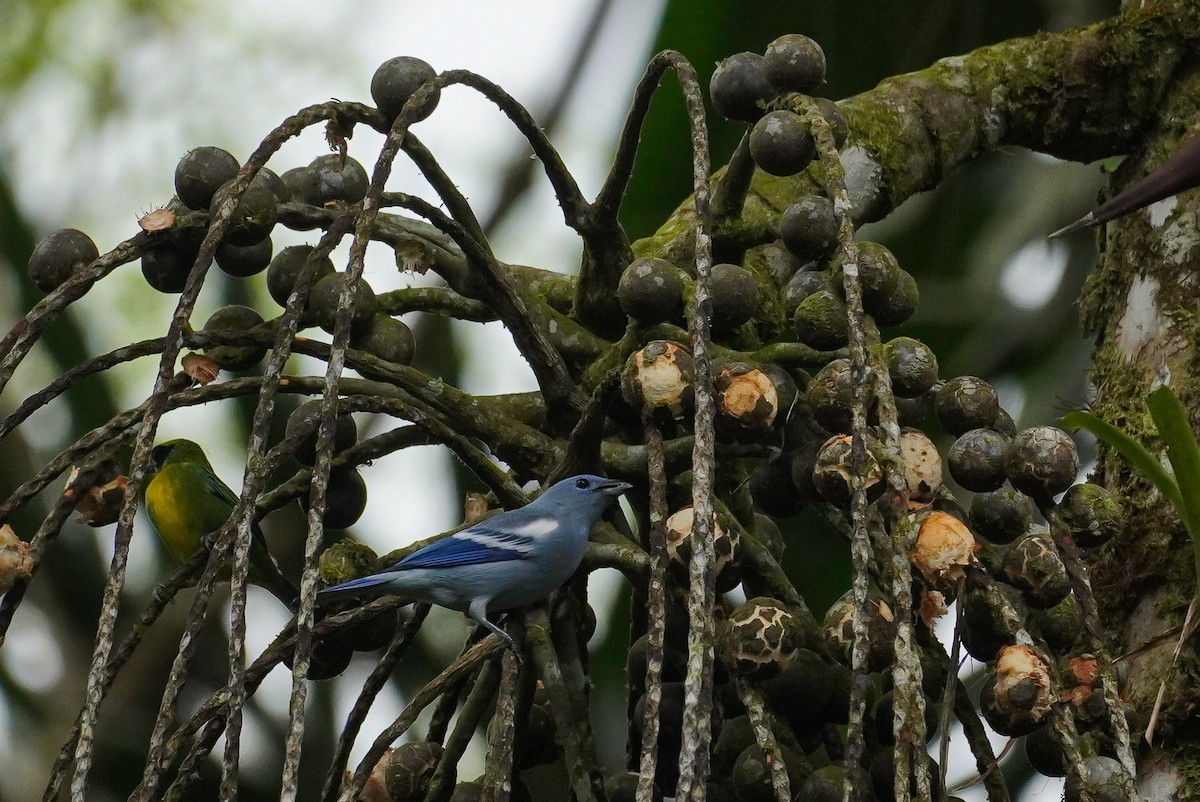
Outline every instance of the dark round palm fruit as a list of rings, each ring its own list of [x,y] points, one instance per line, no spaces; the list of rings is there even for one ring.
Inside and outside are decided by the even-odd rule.
[[[806,500],[803,494],[799,492],[792,480],[790,455],[763,463],[748,478],[748,486],[756,508],[772,516],[785,518],[797,514],[804,507]]]
[[[254,175],[251,183],[259,185],[269,190],[280,204],[289,201],[289,195],[287,187],[280,176],[269,168],[263,167]]]
[[[352,204],[364,199],[369,187],[369,178],[363,166],[354,158],[347,156],[343,159],[340,154],[332,153],[313,159],[299,179],[300,198],[303,202],[316,206],[323,206],[340,203]]]
[[[903,427],[924,428],[933,410],[933,399],[931,394],[926,394],[911,398],[906,398],[896,395],[895,402],[899,424]]]
[[[303,196],[301,185],[302,180],[307,170],[307,166],[301,166],[288,169],[279,177],[284,187],[285,199],[281,202],[303,202]]]
[[[1082,782],[1072,774],[1067,777],[1063,802],[1081,802],[1086,799],[1092,802],[1123,802],[1128,799],[1123,782],[1124,771],[1120,762],[1111,757],[1095,755],[1084,758],[1082,766]]]
[[[197,227],[177,230],[173,229],[163,233],[167,236],[141,257],[141,270],[148,284],[158,291],[165,293],[181,293],[195,261],[205,232]]]
[[[341,674],[348,668],[353,656],[353,649],[338,639],[331,636],[313,640],[309,669],[306,676],[308,680],[319,681],[331,679]],[[294,650],[287,650],[282,657],[282,663],[291,671],[294,661]]]
[[[880,742],[889,745],[894,744],[894,718],[895,714],[894,701],[895,694],[894,690],[888,690],[876,701],[872,715],[876,736]],[[924,705],[926,738],[932,740],[937,728],[940,709],[940,705],[927,698]],[[888,752],[892,750],[882,750]]]
[[[326,496],[326,505],[323,519],[323,527],[327,530],[337,530],[349,528],[361,517],[367,503],[367,487],[365,481],[356,469],[338,469],[330,474]],[[307,515],[309,508],[309,497],[306,492],[300,496],[301,505]]]
[[[843,788],[847,785],[843,765],[839,762],[816,769],[799,788],[793,798],[807,802],[843,802]],[[855,776],[848,784],[850,791],[849,798],[850,802],[865,802],[873,798],[871,782],[865,771],[859,767],[855,767]]]
[[[777,561],[781,558],[786,546],[782,532],[779,527],[769,515],[761,512],[755,512],[751,529],[754,536],[772,557]]]
[[[1047,609],[1058,604],[1071,593],[1071,583],[1064,565],[1058,556],[1054,545],[1047,534],[1038,527],[1019,538],[1010,546],[1003,559],[1002,579],[1020,589],[1029,605],[1038,609]]]
[[[847,309],[843,300],[833,290],[820,290],[807,297],[799,303],[793,317],[798,341],[820,351],[830,351],[846,346],[849,340]]]
[[[731,774],[738,759],[744,750],[757,742],[754,728],[747,714],[725,719],[712,746],[712,767],[714,776],[727,776]]]
[[[362,620],[349,627],[339,630],[335,636],[355,651],[364,652],[375,651],[388,645],[395,636],[402,620],[396,610],[384,610]],[[355,602],[349,602],[348,610],[353,608]]]
[[[910,337],[897,337],[884,344],[884,354],[894,395],[904,398],[913,398],[927,393],[938,380],[938,362],[936,356],[931,348],[917,339]]]
[[[757,310],[759,301],[759,290],[758,283],[752,272],[738,265],[721,263],[713,265],[711,272],[712,314],[712,328],[717,331],[729,331],[737,328],[749,321]]]
[[[775,286],[784,286],[798,271],[815,269],[816,265],[809,264],[809,260],[804,260],[798,257],[786,248],[782,240],[776,240],[763,247],[761,251],[762,264],[765,272]]]
[[[66,281],[75,273],[97,259],[99,255],[97,247],[88,235],[76,229],[68,228],[52,232],[38,242],[27,263],[27,272],[34,284],[44,293],[50,293]]]
[[[285,437],[302,436],[292,451],[293,457],[302,464],[310,466],[315,465],[316,455],[316,447],[320,417],[321,399],[312,399],[297,407],[288,418],[285,430]],[[336,416],[333,446],[333,450],[335,454],[350,448],[357,442],[357,426],[351,414],[341,414]]]
[[[864,310],[870,314],[880,307],[886,307],[889,299],[896,288],[900,278],[900,268],[895,256],[884,246],[876,242],[864,241],[857,244],[857,263]]]
[[[998,395],[993,387],[984,380],[971,376],[959,376],[946,381],[935,396],[935,412],[938,422],[948,434],[957,437],[971,430],[988,427],[996,417],[1000,408]]]
[[[763,116],[766,105],[777,93],[765,75],[764,57],[758,53],[741,52],[722,60],[716,68],[710,80],[709,88],[711,101],[717,112],[727,119],[754,122]]]
[[[234,210],[229,224],[221,241],[244,247],[261,242],[269,236],[277,220],[278,215],[277,200],[275,193],[261,182],[257,183],[252,181],[247,187]],[[216,190],[209,207],[209,212],[214,218],[228,196],[231,184],[228,182]]]
[[[268,346],[249,345],[245,346],[222,345],[205,349],[204,353],[222,368],[231,371],[243,371],[251,368],[261,361],[268,351]],[[245,306],[233,304],[218,309],[208,319],[201,330],[207,332],[224,331],[247,331],[263,323],[263,317],[255,310]]]
[[[369,328],[361,335],[352,335],[350,339],[350,347],[362,350],[388,362],[404,365],[411,364],[415,351],[415,342],[411,329],[403,322],[381,312],[375,316]],[[370,368],[358,369],[366,377],[373,378]]]
[[[972,530],[994,544],[1008,544],[1026,532],[1032,519],[1033,506],[1032,499],[1009,486],[1004,486],[990,492],[976,494],[972,500],[969,517]]]
[[[622,273],[617,289],[618,299],[625,314],[642,324],[651,324],[678,320],[683,310],[683,283],[678,269],[671,262],[656,258],[643,258],[631,262]]]
[[[786,34],[771,41],[764,53],[764,71],[769,81],[780,93],[789,92],[812,94],[825,82],[826,59],[822,49],[814,40],[801,34]]]
[[[1066,777],[1066,758],[1051,725],[1045,724],[1024,737],[1024,749],[1029,762],[1036,772],[1047,777]]]
[[[1010,439],[990,429],[973,429],[959,436],[951,446],[947,460],[951,477],[964,489],[974,492],[986,492],[995,490],[1003,484],[1006,478],[1005,470]]]
[[[818,452],[813,471],[813,483],[821,497],[828,502],[843,509],[848,509],[851,503],[853,491],[854,459],[852,451],[852,436],[847,434],[839,434],[832,437],[822,445]],[[880,467],[868,444],[865,469],[865,485],[869,500],[873,501],[881,495],[884,488]]]
[[[250,246],[239,246],[221,242],[216,251],[215,258],[217,266],[228,275],[240,278],[250,277],[259,273],[267,268],[273,256],[273,244],[270,237]]]
[[[674,682],[663,682],[659,710],[660,729],[658,738],[655,783],[667,795],[674,796],[678,779],[678,760],[681,744],[684,701],[684,683]],[[644,693],[635,705],[633,717],[633,725],[638,734],[637,750],[640,754],[642,733],[646,700]]]
[[[962,641],[964,649],[973,657],[982,662],[992,662],[1002,647],[1015,643],[1017,630],[1023,628],[1028,612],[1021,592],[1016,588],[994,580],[981,569],[968,568],[963,588],[958,600],[962,607],[963,624]]]
[[[804,170],[812,161],[816,154],[816,143],[807,125],[799,115],[787,110],[773,110],[762,116],[754,125],[749,136],[749,151],[756,165],[765,172],[777,176],[790,176]]]
[[[758,744],[754,743],[746,747],[737,759],[732,772],[735,796],[738,802],[773,802],[776,798],[772,778],[772,759]],[[812,769],[801,753],[789,746],[780,746],[780,750],[789,780],[790,787],[798,787],[811,775]]]
[[[894,659],[893,641],[896,630],[896,614],[886,599],[876,590],[872,589],[868,591],[866,608],[869,639],[868,664],[870,671],[883,671],[890,667]],[[834,658],[847,668],[851,665],[854,636],[853,623],[855,608],[853,591],[847,591],[833,603],[826,613],[823,624],[827,642]]]
[[[640,637],[630,646],[627,661],[627,671],[630,687],[640,692],[644,691],[649,645],[649,634]],[[664,657],[661,669],[661,679],[665,682],[682,682],[686,674],[686,652],[673,647],[668,643],[664,650]]]
[[[770,709],[786,721],[797,736],[802,736],[818,729],[828,722],[826,712],[830,703],[835,697],[835,687],[843,678],[844,667],[832,664],[810,649],[801,649],[795,655],[790,665],[778,674],[761,682],[761,688],[767,699]]]
[[[794,274],[783,289],[783,300],[785,311],[788,315],[793,315],[800,302],[814,293],[823,290],[833,291],[833,286],[829,272],[821,270],[801,270]]]
[[[269,294],[281,307],[286,307],[287,301],[295,286],[309,257],[316,248],[310,245],[287,246],[274,256],[267,268],[266,281]],[[316,265],[315,272],[309,284],[310,290],[322,278],[335,273],[335,267],[328,256],[323,256]]]
[[[514,768],[519,771],[536,766],[553,764],[562,754],[562,750],[557,740],[557,726],[550,706],[549,697],[544,688],[537,688],[535,693],[517,743],[515,747]]]
[[[786,248],[798,257],[809,260],[818,259],[833,252],[838,243],[839,221],[832,202],[824,196],[808,195],[791,204],[782,214],[779,221],[779,234]]]
[[[416,802],[423,799],[444,751],[442,744],[431,741],[412,741],[395,746],[390,752],[384,772],[384,785],[388,795],[394,802]]]
[[[191,150],[182,157],[175,168],[174,179],[176,194],[186,207],[196,210],[208,210],[215,193],[221,186],[235,177],[241,165],[234,156],[222,148],[210,146],[203,146]]]
[[[370,82],[370,93],[383,118],[390,125],[400,113],[408,99],[426,82],[436,78],[436,72],[426,61],[410,56],[399,56],[387,60],[377,68]],[[427,118],[435,110],[440,98],[440,88],[432,92],[421,105],[412,121],[416,122]]]
[[[1014,421],[1008,412],[1001,408],[998,412],[996,418],[988,427],[1010,438],[1018,432]]]
[[[1008,479],[1014,487],[1036,498],[1048,498],[1064,491],[1074,483],[1079,470],[1079,459],[1075,444],[1068,433],[1059,428],[1048,426],[1039,426],[1021,430],[1012,440],[1007,466]]]
[[[919,289],[914,277],[902,268],[897,271],[895,286],[886,298],[876,299],[871,308],[870,313],[876,324],[882,327],[898,326],[907,321],[915,312],[919,304]]]
[[[1083,617],[1077,598],[1072,593],[1052,607],[1042,610],[1032,610],[1027,621],[1029,627],[1039,634],[1053,654],[1060,655],[1072,653],[1085,631]]]
[[[640,778],[639,773],[623,772],[618,774],[610,775],[605,781],[605,799],[609,802],[636,802],[636,791]],[[662,802],[663,795],[656,785],[651,792],[651,802]]]
[[[1071,486],[1065,493],[1054,514],[1071,535],[1075,544],[1082,548],[1090,548],[1102,545],[1110,540],[1120,530],[1122,517],[1121,507],[1105,488],[1093,483],[1082,483]]]
[[[880,748],[870,758],[869,773],[874,795],[873,799],[879,802],[891,802],[896,799],[895,788],[895,750],[891,748]],[[930,783],[931,799],[942,800],[940,773],[937,764],[931,760],[927,765],[929,770],[927,775]],[[908,798],[914,800],[922,798],[918,791],[915,770],[912,766],[908,782]],[[932,704],[926,708],[927,713]],[[934,732],[932,728],[927,732]]]
[[[841,149],[849,135],[849,124],[839,105],[834,101],[827,98],[814,98],[815,102],[832,130],[835,147]]]
[[[768,377],[774,386],[778,401],[778,414],[776,418],[776,427],[785,423],[789,415],[794,412],[793,407],[799,395],[799,391],[795,379],[786,369],[779,365],[771,362],[757,363],[757,367]]]
[[[826,363],[811,379],[806,389],[806,398],[812,415],[816,422],[831,433],[850,433],[856,394],[856,384],[852,372],[852,365],[849,359],[841,358]]]
[[[306,319],[311,319],[321,328],[329,333],[333,333],[341,301],[342,290],[346,277],[345,273],[336,272],[322,278],[313,285],[309,295],[306,311]],[[378,304],[374,292],[364,278],[360,277],[356,283],[350,305],[352,312],[350,330],[352,335],[364,333],[368,331],[378,310]]]

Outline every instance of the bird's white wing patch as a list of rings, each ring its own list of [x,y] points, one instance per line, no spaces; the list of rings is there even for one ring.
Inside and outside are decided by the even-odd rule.
[[[521,555],[528,555],[532,549],[532,541],[527,537],[511,531],[501,532],[486,529],[472,528],[457,533],[452,536],[454,539],[472,542],[487,549],[492,549],[502,552],[514,552]]]
[[[558,528],[558,523],[554,518],[546,517],[534,519],[522,525],[513,527],[508,530],[515,534],[530,537],[539,537],[551,534]]]

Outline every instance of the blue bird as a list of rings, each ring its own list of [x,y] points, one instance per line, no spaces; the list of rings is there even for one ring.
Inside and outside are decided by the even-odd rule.
[[[569,579],[582,561],[591,530],[617,497],[631,488],[630,484],[593,475],[579,475],[559,481],[523,508],[500,513],[425,546],[381,572],[325,588],[317,593],[320,601],[389,595],[438,605],[464,613],[471,620],[501,637],[516,652],[511,636],[489,620],[488,615],[523,607],[545,598]]]

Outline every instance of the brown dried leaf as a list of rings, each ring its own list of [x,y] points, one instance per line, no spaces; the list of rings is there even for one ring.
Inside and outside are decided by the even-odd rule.
[[[119,475],[107,483],[87,488],[76,507],[77,521],[94,527],[100,527],[116,522],[119,516],[128,479],[125,475]]]
[[[0,595],[7,593],[18,580],[28,578],[32,573],[33,561],[29,544],[21,540],[8,524],[0,525]]]
[[[385,777],[386,771],[393,749],[389,748],[384,753],[371,772],[363,789],[358,797],[359,802],[393,802],[393,798],[386,792]],[[348,783],[351,774],[346,771],[346,778]]]
[[[432,249],[428,243],[414,238],[410,238],[395,244],[394,251],[397,268],[402,272],[408,272],[423,275],[434,265],[434,259]]]
[[[944,595],[939,591],[926,589],[921,594],[919,613],[923,622],[931,628],[936,620],[948,612],[948,606]]]
[[[165,230],[173,226],[176,219],[175,213],[169,209],[164,207],[153,211],[141,217],[138,222],[141,229],[147,232],[153,232]]]
[[[201,385],[206,385],[216,379],[219,373],[219,366],[211,358],[195,353],[189,353],[182,358],[181,363],[185,373]]]
[[[464,513],[463,524],[472,524],[482,519],[487,513],[489,508],[487,500],[485,495],[473,492],[467,492],[464,502]]]

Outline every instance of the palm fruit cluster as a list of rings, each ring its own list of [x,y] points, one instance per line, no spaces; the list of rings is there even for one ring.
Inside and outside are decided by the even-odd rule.
[[[215,378],[218,369],[238,373],[255,372],[267,355],[281,314],[294,294],[300,310],[299,329],[318,327],[332,334],[346,275],[336,270],[328,254],[311,245],[293,245],[274,251],[271,235],[282,217],[297,221],[291,227],[310,228],[302,208],[336,211],[357,204],[366,195],[370,179],[361,163],[344,152],[317,156],[308,165],[291,169],[281,175],[265,167],[256,172],[233,208],[230,223],[217,247],[214,262],[226,276],[246,280],[265,273],[266,291],[279,308],[268,321],[261,310],[236,303],[215,310],[198,330],[230,339],[244,333],[246,344],[222,344],[200,350],[209,363],[184,365],[201,382]],[[185,153],[174,172],[175,196],[161,209],[143,218],[142,228],[152,234],[139,263],[146,282],[161,293],[181,293],[199,253],[208,226],[228,198],[241,166],[236,156],[217,146],[200,146]],[[349,346],[379,360],[358,366],[363,377],[387,379],[386,364],[409,365],[415,354],[415,342],[409,326],[380,306],[368,282],[360,279],[353,288]],[[67,228],[52,232],[40,241],[26,267],[31,278],[41,291],[51,293],[100,258],[98,249],[85,232]],[[381,65],[371,83],[371,93],[386,120],[394,119],[410,95],[436,73],[422,60],[402,56]],[[357,521],[366,505],[366,485],[360,473],[352,467],[335,469],[330,481],[324,522],[328,529],[345,529]],[[314,465],[318,402],[309,402],[296,409],[287,420],[287,436],[301,437],[293,454],[301,465]],[[334,455],[354,445],[357,439],[353,418],[346,414],[338,416]],[[436,108],[436,93],[422,113],[426,116]]]
[[[1088,654],[1076,585],[1062,558],[1063,548],[1099,548],[1121,527],[1120,509],[1100,486],[1076,483],[1080,462],[1070,435],[1051,426],[1017,429],[991,384],[974,376],[941,377],[935,352],[917,339],[889,331],[911,318],[920,302],[917,281],[883,244],[854,240],[846,209],[821,189],[802,194],[771,222],[771,242],[717,243],[720,259],[710,270],[718,465],[714,571],[718,592],[741,588],[748,600],[736,606],[719,600],[709,799],[773,800],[772,761],[739,687],[761,694],[795,800],[840,800],[848,783],[852,799],[892,799],[893,642],[900,620],[923,629],[952,602],[962,605],[964,648],[988,668],[979,710],[996,733],[1025,737],[1032,765],[1049,776],[1067,773],[1061,748],[1047,721],[1053,704],[1069,693],[1076,725],[1085,734],[1086,784],[1107,782],[1113,734],[1099,695],[1095,659]],[[388,366],[412,363],[413,333],[364,279],[350,280],[315,243],[273,250],[270,235],[277,224],[311,229],[320,212],[342,213],[364,199],[369,185],[366,169],[343,151],[277,175],[263,167],[234,198],[240,162],[220,147],[200,147],[186,154],[175,171],[176,195],[158,215],[140,266],[148,284],[166,294],[184,290],[210,221],[232,214],[214,259],[230,277],[249,280],[263,273],[275,317],[245,306],[227,306],[210,316],[201,331],[225,337],[204,352],[221,370],[252,371],[263,362],[283,308],[299,310],[299,327],[335,331],[342,296],[348,297],[349,346],[373,358],[353,363],[364,377],[392,381]],[[620,366],[621,401],[609,408],[603,434],[613,446],[640,445],[646,420],[671,439],[688,435],[697,393],[692,347],[685,327],[698,308],[692,259],[640,251],[638,244],[614,289],[627,329],[619,343],[590,332],[607,353],[598,363]],[[877,536],[911,530],[914,605],[897,607],[894,592],[877,585],[867,594],[868,725],[858,766],[845,767],[856,605],[850,591],[819,618],[769,570],[798,536],[787,520],[810,504],[845,526],[861,486]],[[758,171],[792,177],[847,142],[852,127],[835,102],[809,96],[825,82],[825,56],[813,40],[794,33],[778,38],[761,53],[737,53],[719,64],[709,84],[712,105],[725,118],[747,124],[746,147]],[[654,798],[674,795],[678,778],[688,649],[687,566],[695,546],[690,473],[679,466],[669,478],[667,602]],[[636,610],[629,660],[629,762],[605,782],[609,800],[633,799],[644,723],[649,622]],[[44,239],[28,264],[31,278],[52,293],[98,259],[97,247],[83,233],[67,228]],[[442,744],[418,740],[393,749],[379,765],[381,793],[395,800],[424,799]],[[385,130],[434,71],[419,59],[401,57],[382,64],[370,85]],[[560,760],[553,715],[544,694],[522,712],[516,745],[516,771]],[[352,649],[377,648],[395,631],[394,618],[316,642],[314,678],[344,670]],[[365,483],[356,467],[346,465],[331,474],[324,525],[335,530],[353,525],[366,505]],[[328,585],[368,573],[389,562],[348,543],[324,551],[320,573]],[[285,428],[297,462],[314,465],[320,403],[313,400],[291,413]],[[950,673],[934,654],[922,654],[928,738]],[[859,287],[868,364],[856,364],[852,352],[851,285]],[[358,441],[354,417],[337,414],[333,450],[339,455]],[[481,784],[458,782],[450,799],[478,799]],[[592,390],[586,364],[570,365],[583,390]],[[437,92],[426,94],[418,119],[435,111]],[[514,776],[511,799],[530,793]]]
[[[915,610],[897,609],[878,588],[868,594],[871,729],[862,763],[864,798],[891,799],[892,713],[889,677],[897,619],[908,615],[920,628],[955,600],[964,606],[964,645],[988,669],[980,712],[993,730],[1004,735],[1036,737],[1058,756],[1033,763],[1041,771],[1063,777],[1061,750],[1048,727],[1050,706],[1063,691],[1064,666],[1087,655],[1081,613],[1060,549],[1101,547],[1121,528],[1119,509],[1101,486],[1077,482],[1080,461],[1070,434],[1048,425],[1018,430],[990,383],[972,375],[942,378],[934,351],[913,337],[883,333],[911,318],[920,300],[916,281],[882,243],[846,242],[840,214],[829,196],[803,196],[778,216],[776,241],[746,250],[741,261],[713,266],[714,392],[719,442],[769,444],[778,450],[773,457],[727,461],[717,482],[728,512],[715,529],[719,544],[739,529],[740,548],[717,547],[720,590],[735,570],[748,596],[762,592],[763,583],[740,565],[748,538],[778,552],[784,541],[762,536],[762,520],[786,519],[813,503],[848,522],[856,479],[889,527],[912,526]],[[823,771],[838,774],[829,798],[841,799],[844,744],[831,734],[847,719],[854,602],[849,592],[817,624],[808,610],[760,595],[721,615],[721,679],[743,678],[762,690],[798,799],[825,799],[813,786]],[[760,54],[740,53],[720,63],[710,85],[713,104],[726,118],[750,123],[749,151],[758,169],[781,177],[803,171],[818,154],[804,111],[816,105],[841,147],[847,131],[836,106],[795,97],[819,88],[825,74],[820,49],[804,37],[784,36]],[[696,387],[687,340],[649,340],[629,357],[623,377],[625,400],[671,426],[686,427]],[[650,336],[681,320],[693,301],[691,266],[648,256],[632,262],[621,278],[620,304],[632,321]],[[744,725],[746,710],[719,678],[714,770],[735,799],[773,799],[761,747]],[[865,378],[846,353],[850,332],[843,273],[853,263],[860,282],[869,360],[887,378],[900,428],[899,442],[889,451],[876,394],[867,394],[865,453],[855,462],[854,411]],[[1085,758],[1109,759],[1113,735],[1094,678],[1086,711],[1075,707],[1076,726],[1087,734]],[[687,643],[668,627],[663,723],[680,721],[676,689]],[[792,341],[813,349],[803,364],[771,364],[748,356],[766,344]],[[948,674],[932,664],[924,689],[930,739]],[[660,750],[658,787],[670,796],[675,743]],[[900,469],[905,510],[897,519],[888,519],[896,498],[885,477],[890,465]],[[641,657],[630,665],[633,694],[642,693],[637,681]],[[748,488],[751,504],[738,497],[738,488]]]

